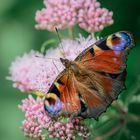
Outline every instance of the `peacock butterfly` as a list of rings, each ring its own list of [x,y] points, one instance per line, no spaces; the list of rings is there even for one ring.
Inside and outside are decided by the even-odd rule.
[[[49,91],[46,96],[44,103],[44,107],[47,113],[51,115],[56,117],[60,116],[77,115],[87,118],[91,117],[97,119],[102,112],[106,111],[107,107],[112,103],[112,101],[116,100],[120,92],[125,88],[126,66],[126,62],[129,51],[134,45],[133,37],[130,33],[125,31],[121,31],[108,36],[98,41],[86,49],[73,61],[67,60],[69,59],[60,58],[60,60],[65,67],[64,71],[60,73],[52,85]]]

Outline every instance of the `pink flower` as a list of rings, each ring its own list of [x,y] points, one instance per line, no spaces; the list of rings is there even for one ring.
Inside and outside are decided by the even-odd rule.
[[[95,39],[90,36],[86,39],[80,35],[80,37],[75,40],[72,40],[68,39],[62,40],[62,42],[63,50],[60,44],[57,48],[53,49],[52,48],[48,50],[45,56],[38,52],[32,51],[28,54],[25,54],[21,57],[17,57],[15,61],[11,64],[10,71],[10,75],[8,78],[8,79],[13,81],[14,83],[14,87],[18,88],[22,91],[26,92],[35,91],[40,91],[46,93],[47,93],[50,87],[58,75],[64,68],[64,67],[60,61],[60,57],[65,57],[70,60],[74,60],[81,52],[95,42]]]
[[[51,138],[68,139],[75,139],[75,136],[76,134],[80,136],[84,137],[88,135],[88,132],[81,120],[80,118],[68,118],[68,121],[66,122],[62,119],[58,121],[59,120],[55,120],[48,115],[43,108],[44,100],[45,99],[37,97],[36,101],[30,94],[27,98],[23,100],[21,105],[19,105],[19,107],[25,114],[26,119],[22,122],[22,129],[24,133],[25,136],[32,138],[40,138],[41,140],[45,140],[45,137],[48,136]],[[42,129],[46,131],[46,133],[43,133]],[[83,135],[79,135],[80,131]],[[45,134],[48,133],[48,135]],[[80,129],[83,128],[85,129]]]
[[[63,39],[61,44],[59,44],[57,48],[53,49],[54,48],[49,49],[46,54],[46,57],[52,57],[53,55],[53,58],[59,59],[61,56],[62,58],[65,57],[70,60],[74,60],[81,52],[91,45],[96,42],[96,40],[94,36],[93,37],[89,36],[86,38],[85,38],[81,35],[80,34],[78,39],[77,37],[76,40],[67,39]]]
[[[50,59],[48,59],[38,52],[32,51],[28,54],[25,54],[21,57],[16,58],[16,60],[11,64],[10,71],[10,77],[7,78],[11,80],[14,82],[14,87],[18,88],[22,91],[27,91],[25,92],[32,91],[38,91],[47,92],[50,86],[55,79],[58,74],[58,72],[57,70]]]
[[[69,28],[70,28],[76,25],[77,24],[88,32],[94,32],[102,30],[105,26],[110,25],[113,23],[112,16],[113,14],[106,9],[104,8],[100,8],[100,3],[95,0],[56,0],[44,0],[45,8],[44,7],[41,11],[37,11],[36,14],[35,19],[38,25],[34,26],[38,29],[46,29],[50,31],[53,31],[55,28],[56,27],[60,29]]]
[[[79,10],[78,17],[78,23],[80,27],[84,29],[88,32],[94,32],[103,30],[105,26],[110,25],[113,23],[112,17],[113,13],[114,12],[110,12],[105,8],[100,8],[100,3],[95,0],[87,0],[83,1],[83,7]]]
[[[22,129],[24,133],[25,136],[32,138],[40,138],[41,140],[45,140],[45,136],[42,133],[42,131],[43,127],[39,121],[39,116],[43,115],[44,116],[46,117],[44,118],[50,119],[50,117],[45,114],[43,106],[43,99],[39,98],[39,97],[35,100],[30,94],[29,97],[22,101],[22,105],[19,105],[19,108],[24,112],[25,112],[26,121],[25,119],[22,123]]]
[[[79,2],[78,0],[77,3],[73,0],[44,0],[44,1],[46,8],[44,8],[40,11],[37,11],[36,16],[35,18],[38,24],[36,26],[37,29],[46,29],[51,31],[55,29],[55,27],[60,28],[62,28],[71,27],[75,25],[77,21],[76,17],[78,8],[79,8],[80,4],[78,4]]]
[[[22,127],[23,125],[22,130],[24,131],[24,135],[27,137],[34,138],[40,138],[41,140],[45,140],[45,137],[42,133],[41,135],[42,131],[42,127],[36,122],[24,120],[22,123]]]

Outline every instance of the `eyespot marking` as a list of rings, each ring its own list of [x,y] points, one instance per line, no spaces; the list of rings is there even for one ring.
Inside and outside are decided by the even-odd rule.
[[[128,47],[131,47],[132,42],[131,35],[129,33],[125,32],[118,32],[118,33],[111,35],[107,38],[107,45],[110,49],[115,50],[123,50]]]
[[[46,111],[52,115],[54,115],[58,114],[58,112],[62,109],[64,105],[63,104],[57,96],[56,94],[52,93],[48,93],[46,97],[44,107]]]

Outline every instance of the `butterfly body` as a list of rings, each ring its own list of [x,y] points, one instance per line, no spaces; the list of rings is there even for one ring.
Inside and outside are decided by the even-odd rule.
[[[79,115],[85,117],[92,117],[96,119],[102,112],[106,111],[107,107],[111,104],[113,100],[116,100],[121,90],[124,89],[125,85],[124,83],[126,74],[126,60],[128,53],[130,49],[133,45],[133,40],[131,35],[127,32],[118,32],[98,41],[94,44],[89,47],[85,50],[73,61],[66,59],[60,58],[60,60],[65,67],[65,69],[56,79],[50,89],[46,97],[44,105],[46,112],[53,116],[60,116]]]

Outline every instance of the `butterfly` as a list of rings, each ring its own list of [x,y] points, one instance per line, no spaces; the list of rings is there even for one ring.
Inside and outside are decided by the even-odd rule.
[[[90,46],[86,49],[73,61],[67,60],[69,59],[60,58],[60,60],[65,67],[65,68],[58,76],[50,88],[45,98],[44,105],[45,111],[51,115],[56,117],[61,116],[68,116],[72,115],[81,116],[85,118],[93,118],[97,119],[103,112],[105,112],[108,107],[113,101],[117,99],[121,91],[125,88],[126,66],[127,55],[128,55],[130,49],[134,46],[134,42],[133,37],[129,32],[123,31],[115,33],[104,38],[98,41]]]

